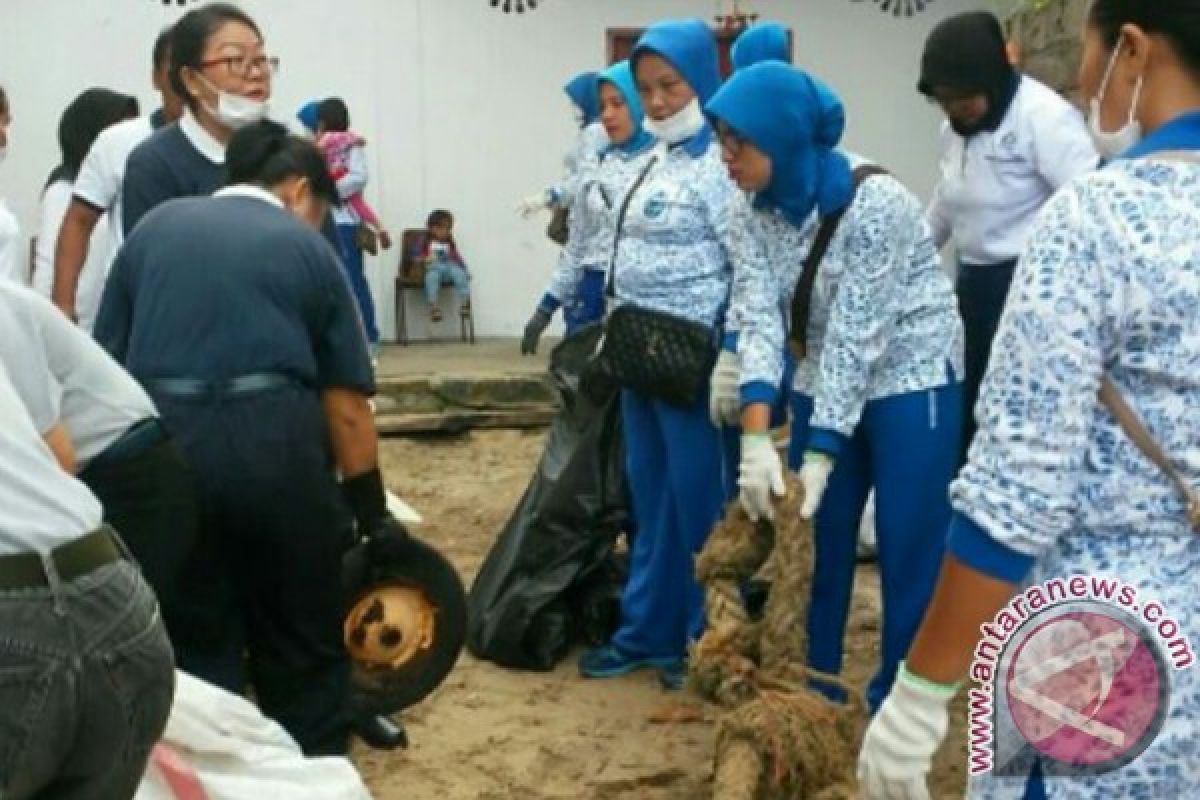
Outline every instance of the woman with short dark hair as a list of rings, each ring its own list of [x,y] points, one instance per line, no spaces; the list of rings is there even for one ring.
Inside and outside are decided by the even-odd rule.
[[[225,173],[225,149],[236,129],[265,118],[278,59],[266,54],[263,37],[253,18],[229,3],[211,3],[184,15],[172,29],[170,83],[186,105],[181,120],[158,131],[129,155],[122,192],[122,231],[126,236],[145,214],[170,198],[209,194],[221,186]]]
[[[318,148],[275,123],[260,121],[233,134],[227,158],[230,184],[211,197],[179,198],[164,204],[131,234],[114,265],[96,325],[96,337],[148,390],[196,473],[201,509],[197,550],[181,584],[189,593],[191,620],[175,643],[182,669],[233,692],[243,692],[248,679],[264,712],[281,723],[309,755],[345,752],[349,727],[347,655],[342,642],[341,558],[353,517],[362,536],[386,537],[403,533],[388,513],[376,456],[376,433],[367,398],[376,389],[358,314],[335,254],[318,230],[338,192]]]
[[[120,122],[138,117],[139,109],[137,98],[100,88],[84,90],[61,115],[58,133],[62,161],[50,174],[41,199],[41,219],[35,247],[31,282],[34,289],[47,298],[52,296],[55,278],[54,256],[58,239],[71,203],[75,182],[81,167],[93,144],[101,132]],[[92,230],[88,256],[80,273],[75,296],[75,314],[78,322],[87,332],[91,331],[108,267],[109,222],[107,217]]]

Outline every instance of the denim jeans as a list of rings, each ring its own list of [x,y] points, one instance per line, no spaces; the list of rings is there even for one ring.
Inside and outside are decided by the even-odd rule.
[[[0,591],[0,799],[5,800],[130,800],[142,779],[149,753],[165,727],[174,694],[173,655],[153,593],[132,561],[122,560],[99,568],[66,584],[60,581],[50,567],[50,587]]]
[[[428,265],[425,276],[425,287],[427,301],[431,307],[436,305],[440,288],[444,285],[450,285],[454,286],[461,302],[466,302],[469,298],[469,277],[465,269],[460,265],[454,262],[445,260],[438,260]]]

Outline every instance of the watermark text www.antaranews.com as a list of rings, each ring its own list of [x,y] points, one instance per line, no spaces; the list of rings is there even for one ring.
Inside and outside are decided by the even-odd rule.
[[[970,676],[975,685],[969,689],[969,770],[973,776],[999,769],[995,754],[1027,751],[1059,774],[1100,773],[1123,767],[1143,752],[1161,729],[1169,701],[1170,671],[1190,668],[1196,662],[1192,644],[1162,603],[1140,596],[1137,588],[1116,578],[1078,575],[1049,580],[1024,590],[981,629],[982,637],[976,647]],[[1018,742],[997,743],[998,731]]]

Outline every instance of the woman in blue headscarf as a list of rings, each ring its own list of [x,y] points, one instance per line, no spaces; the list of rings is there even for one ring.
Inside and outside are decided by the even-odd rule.
[[[647,161],[656,139],[643,128],[644,113],[628,60],[621,61],[598,75],[599,119],[611,144],[604,150],[597,165],[583,176],[573,212],[569,217],[568,240],[547,290],[525,329],[521,347],[523,355],[535,353],[539,339],[558,307],[564,307],[564,318],[568,335],[583,326],[601,319],[604,314],[604,285],[613,250],[616,198],[630,185]]]
[[[594,166],[600,154],[609,144],[603,127],[599,121],[600,105],[596,72],[587,71],[576,74],[562,87],[576,113],[576,119],[580,130],[564,159],[564,179],[558,184],[548,187],[521,200],[517,207],[518,212],[527,217],[541,210],[558,208],[569,209],[588,170]]]
[[[776,61],[791,63],[791,37],[786,27],[777,22],[765,21],[746,28],[736,39],[731,49],[731,60],[735,71],[766,61]]]
[[[721,164],[715,138],[700,108],[719,87],[718,53],[712,31],[699,19],[657,22],[642,35],[630,58],[646,115],[645,127],[661,141],[645,168],[615,202],[618,232],[610,279],[618,314],[651,314],[710,332],[715,343],[730,296],[734,264],[744,276],[766,272],[757,244],[741,224],[748,212],[744,195],[730,182]],[[587,677],[610,677],[644,667],[658,667],[667,687],[682,686],[687,641],[699,636],[703,627],[703,594],[693,575],[693,560],[721,513],[723,494],[721,436],[708,420],[706,384],[687,403],[652,390],[624,388],[622,398],[630,484],[638,532],[632,547],[629,579],[622,598],[620,627],[609,644],[584,653],[580,670]]]
[[[816,520],[816,564],[809,617],[810,665],[831,674],[841,669],[843,636],[853,586],[856,536],[868,493],[875,488],[884,614],[882,664],[867,693],[873,708],[885,697],[930,598],[942,555],[942,541],[950,515],[946,491],[955,470],[962,415],[962,332],[951,282],[944,274],[918,199],[892,176],[837,148],[845,125],[841,101],[831,89],[798,69],[779,63],[761,63],[739,71],[706,107],[716,123],[724,160],[735,183],[754,195],[754,229],[764,243],[772,272],[766,280],[737,280],[733,306],[741,327],[736,345],[741,374],[742,425],[741,500],[751,517],[771,514],[771,494],[782,494],[782,465],[765,431],[769,405],[778,393],[785,352],[784,309],[790,309],[792,349],[799,359],[792,389],[793,424],[789,463],[799,471],[804,493],[799,514]],[[815,277],[806,314],[800,277],[823,222],[841,215]]]

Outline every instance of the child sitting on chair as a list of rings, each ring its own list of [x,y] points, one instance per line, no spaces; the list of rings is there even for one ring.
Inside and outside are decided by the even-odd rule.
[[[454,216],[447,210],[434,210],[428,217],[425,235],[417,239],[409,255],[417,263],[423,264],[425,268],[425,290],[432,321],[437,322],[441,320],[441,313],[437,303],[439,290],[444,285],[453,285],[461,303],[461,312],[466,313],[470,307],[469,276],[466,266],[457,249],[453,236]]]

